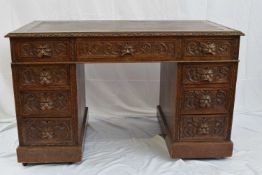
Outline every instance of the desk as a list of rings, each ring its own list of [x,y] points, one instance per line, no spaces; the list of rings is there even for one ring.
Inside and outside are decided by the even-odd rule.
[[[18,162],[27,163],[45,163],[76,162],[81,161],[83,140],[85,134],[88,112],[85,104],[84,63],[155,62],[161,62],[160,99],[157,113],[171,158],[218,158],[232,156],[233,143],[230,138],[234,103],[238,61],[239,42],[242,32],[219,25],[209,21],[35,21],[7,35],[10,39],[11,46],[13,81],[19,141],[19,145],[17,149]]]

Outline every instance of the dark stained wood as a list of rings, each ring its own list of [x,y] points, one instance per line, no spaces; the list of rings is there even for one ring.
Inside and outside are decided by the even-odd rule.
[[[230,138],[231,134],[237,73],[239,46],[240,37],[244,33],[207,21],[56,21],[36,21],[6,35],[10,37],[11,45],[13,81],[19,141],[19,146],[17,150],[18,161],[22,163],[49,163],[76,162],[81,160],[84,138],[87,122],[87,109],[85,105],[85,82],[84,63],[147,62],[161,62],[160,101],[157,114],[163,131],[171,158],[220,158],[232,155],[233,144]]]

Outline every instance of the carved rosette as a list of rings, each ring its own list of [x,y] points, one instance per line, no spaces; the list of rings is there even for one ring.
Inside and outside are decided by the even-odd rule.
[[[225,133],[226,121],[225,117],[216,117],[206,116],[208,117],[202,116],[183,116],[182,118],[180,130],[180,136],[181,140],[200,139],[210,138],[214,137],[215,138],[219,137],[223,138],[225,137]]]
[[[229,81],[230,79],[231,73],[230,75],[231,69],[230,71],[231,66],[207,66],[191,65],[187,65],[189,66],[185,66],[185,76],[184,83],[200,83],[200,82],[225,83]]]
[[[50,67],[26,67],[21,70],[21,75],[20,84],[23,85],[64,85],[68,84],[68,73],[67,75],[68,69],[64,67],[54,67],[48,66]]]
[[[184,102],[183,109],[186,111],[198,110],[200,111],[209,109],[213,109],[218,108],[218,109],[223,108],[225,111],[226,109],[227,92],[224,90],[189,90],[184,92]]]
[[[203,56],[230,56],[230,52],[231,45],[230,41],[224,40],[218,41],[220,40],[192,40],[192,39],[186,41],[185,54],[185,56],[190,56],[194,57]]]
[[[99,57],[116,56],[114,57],[121,56],[146,56],[156,55],[165,56],[171,56],[175,54],[175,42],[159,41],[161,42],[144,41],[146,42],[128,41],[129,42],[123,41],[79,41],[77,42],[78,52],[78,56],[83,57]]]
[[[31,58],[35,57],[35,58],[54,57],[60,57],[67,56],[67,51],[68,43],[62,42],[63,41],[59,41],[51,42],[53,41],[47,42],[36,41],[34,42],[24,42],[20,44],[20,49],[19,56],[22,57],[26,57]]]
[[[23,114],[27,115],[32,114],[43,114],[53,112],[58,113],[62,112],[63,113],[69,112],[69,94],[66,92],[29,92],[22,94],[23,102]]]
[[[23,121],[23,130],[22,134],[23,136],[23,140],[25,144],[36,145],[42,145],[63,144],[68,144],[72,143],[72,137],[71,124],[70,120],[65,119],[61,120],[53,119],[40,119],[42,120],[36,119],[27,119]]]

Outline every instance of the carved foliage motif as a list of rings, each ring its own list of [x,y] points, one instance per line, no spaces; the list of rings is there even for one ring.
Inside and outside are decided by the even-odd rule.
[[[70,120],[65,119],[61,120],[43,119],[44,120],[34,119],[25,119],[23,122],[23,136],[25,144],[38,145],[45,144],[60,144],[71,143],[72,141],[72,137],[71,124]]]
[[[21,76],[21,79],[20,80],[22,85],[64,85],[68,84],[68,69],[65,67],[54,67],[50,66],[44,67],[40,66],[42,67],[26,67],[22,68],[20,76]]]
[[[184,82],[187,83],[191,83],[208,82],[212,82],[223,83],[228,82],[230,78],[231,66],[207,66],[193,65],[189,65],[185,67],[185,75]]]
[[[133,56],[137,55],[142,56],[158,55],[167,56],[171,56],[175,54],[175,43],[173,42],[168,42],[164,41],[160,42],[154,42],[150,41],[146,42],[141,42],[131,41],[127,42],[123,41],[78,41],[77,43],[78,51],[78,55],[81,56],[85,57],[95,56],[99,57],[100,56],[124,56],[128,55]]]
[[[185,111],[189,111],[193,112],[195,110],[199,111],[211,109],[215,108],[220,109],[226,110],[227,92],[224,90],[189,90],[184,92],[184,103],[183,108]],[[220,112],[224,112],[226,111],[222,111]]]
[[[45,42],[37,41],[35,42],[25,42],[21,43],[20,48],[19,56],[22,57],[34,57],[38,58],[47,57],[58,57],[67,56],[67,51],[68,43],[60,41],[54,41],[56,42],[49,41],[51,42]]]
[[[212,40],[189,40],[186,42],[186,46],[185,55],[188,56],[228,56],[230,55],[230,51],[231,45],[230,41],[222,40],[224,41]]]
[[[43,114],[53,112],[60,113],[58,114],[69,112],[69,93],[67,92],[27,92],[23,94],[22,93],[23,105],[23,114]]]
[[[225,137],[226,118],[224,117],[212,117],[208,116],[206,117],[202,116],[198,117],[194,116],[183,116],[182,118],[181,125],[180,138],[183,139],[199,139],[209,137]]]

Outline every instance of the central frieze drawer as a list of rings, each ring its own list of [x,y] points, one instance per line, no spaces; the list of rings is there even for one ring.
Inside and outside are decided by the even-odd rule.
[[[161,38],[157,39],[139,38],[127,38],[119,39],[97,38],[93,39],[89,38],[76,39],[76,50],[77,48],[76,56],[79,61],[110,61],[131,61],[129,62],[140,60],[140,61],[169,60],[174,60],[177,56],[178,52],[177,48],[179,44],[178,44],[176,39],[171,39]]]
[[[20,124],[21,130],[20,141],[22,145],[39,145],[37,146],[44,145],[73,145],[74,143],[72,120],[67,118],[68,119],[62,118],[28,118],[26,119],[22,119]]]

